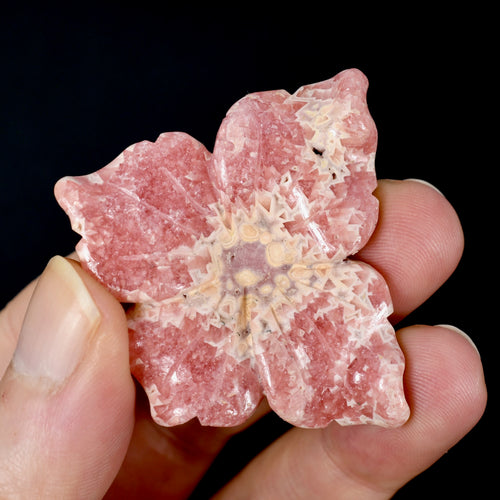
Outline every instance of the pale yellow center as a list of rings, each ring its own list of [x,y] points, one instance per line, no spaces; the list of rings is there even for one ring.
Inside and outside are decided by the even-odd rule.
[[[235,274],[234,277],[236,281],[240,286],[244,287],[248,287],[256,285],[262,278],[255,272],[250,269],[243,269]]]

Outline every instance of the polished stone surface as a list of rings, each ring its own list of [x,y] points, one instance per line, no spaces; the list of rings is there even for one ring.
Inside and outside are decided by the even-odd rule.
[[[154,144],[146,141],[131,146],[110,164],[89,176],[64,178],[56,185],[56,197],[82,238],[76,249],[83,265],[122,301],[136,304],[128,310],[132,371],[148,393],[153,417],[161,425],[177,425],[197,416],[203,425],[228,426],[240,424],[250,416],[263,395],[282,418],[300,427],[324,427],[333,420],[343,424],[373,423],[384,426],[400,426],[409,416],[402,385],[404,358],[387,317],[392,312],[392,302],[383,277],[366,264],[349,258],[366,244],[375,227],[378,216],[374,163],[377,133],[366,104],[367,79],[359,70],[347,70],[328,80],[303,87],[292,95],[282,90],[249,94],[231,107],[219,130],[213,154],[187,134],[176,132],[162,134]]]

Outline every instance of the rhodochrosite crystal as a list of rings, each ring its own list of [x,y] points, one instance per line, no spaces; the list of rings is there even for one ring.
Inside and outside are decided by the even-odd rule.
[[[295,426],[322,427],[335,420],[341,424],[372,423],[388,427],[404,424],[409,414],[401,382],[405,361],[387,317],[393,308],[384,278],[368,265],[348,258],[365,245],[375,227],[378,215],[374,161],[377,133],[366,104],[367,79],[357,70],[347,70],[328,80],[302,87],[293,96],[282,90],[249,94],[231,107],[220,128],[213,153],[187,134],[177,132],[161,134],[154,144],[146,141],[133,145],[103,169],[86,176],[62,178],[56,186],[56,197],[71,219],[74,230],[83,236],[76,249],[83,265],[121,301],[136,304],[128,310],[131,369],[148,394],[155,421],[168,427],[197,417],[203,425],[234,426],[247,420],[264,394],[275,412]]]

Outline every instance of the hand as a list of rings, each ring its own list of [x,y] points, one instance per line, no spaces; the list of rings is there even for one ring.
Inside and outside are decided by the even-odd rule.
[[[187,497],[229,438],[250,425],[269,410],[265,401],[246,425],[229,429],[203,428],[195,421],[173,428],[162,428],[153,423],[143,393],[139,390],[134,411],[135,391],[128,364],[128,342],[125,316],[121,305],[74,262],[58,257],[53,258],[40,278],[15,297],[0,314],[0,407],[0,498],[8,498],[178,498]],[[256,458],[217,495],[218,499],[386,498],[434,462],[470,430],[485,411],[486,393],[480,357],[470,340],[453,328],[421,325],[401,329],[397,336],[406,357],[405,388],[412,414],[407,424],[394,430],[370,426],[341,427],[334,423],[322,430],[291,429]],[[382,204],[378,228],[367,246],[357,256],[383,273],[391,289],[395,311],[392,318],[396,323],[426,300],[452,273],[460,258],[463,246],[462,231],[455,212],[442,195],[423,183],[412,181],[380,181],[376,194]]]

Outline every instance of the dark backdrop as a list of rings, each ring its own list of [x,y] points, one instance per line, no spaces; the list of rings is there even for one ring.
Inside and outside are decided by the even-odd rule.
[[[0,152],[0,258],[1,266],[0,307],[41,271],[52,254],[69,254],[78,239],[52,195],[53,183],[62,176],[85,174],[104,166],[127,146],[142,139],[154,140],[160,132],[178,130],[188,132],[211,149],[221,120],[232,103],[249,92],[282,88],[292,92],[302,85],[325,79],[348,67],[358,67],[370,78],[369,105],[379,131],[377,166],[379,178],[424,178],[437,186],[455,206],[463,223],[466,239],[464,258],[454,276],[405,323],[452,323],[468,332],[482,352],[491,393],[495,384],[493,340],[498,331],[493,301],[498,295],[495,281],[498,277],[493,244],[498,223],[496,192],[498,163],[494,119],[495,113],[493,38],[489,38],[488,20],[493,14],[479,9],[438,13],[422,5],[389,11],[353,9],[326,11],[315,5],[275,8],[245,2],[246,8],[172,7],[169,3],[124,7],[112,2],[93,6],[79,2],[71,7],[4,7],[0,15]],[[395,498],[488,497],[495,487],[490,479],[497,443],[490,410],[476,428],[432,468],[401,490]],[[248,436],[234,440],[192,498],[204,498],[286,427],[271,416]]]

